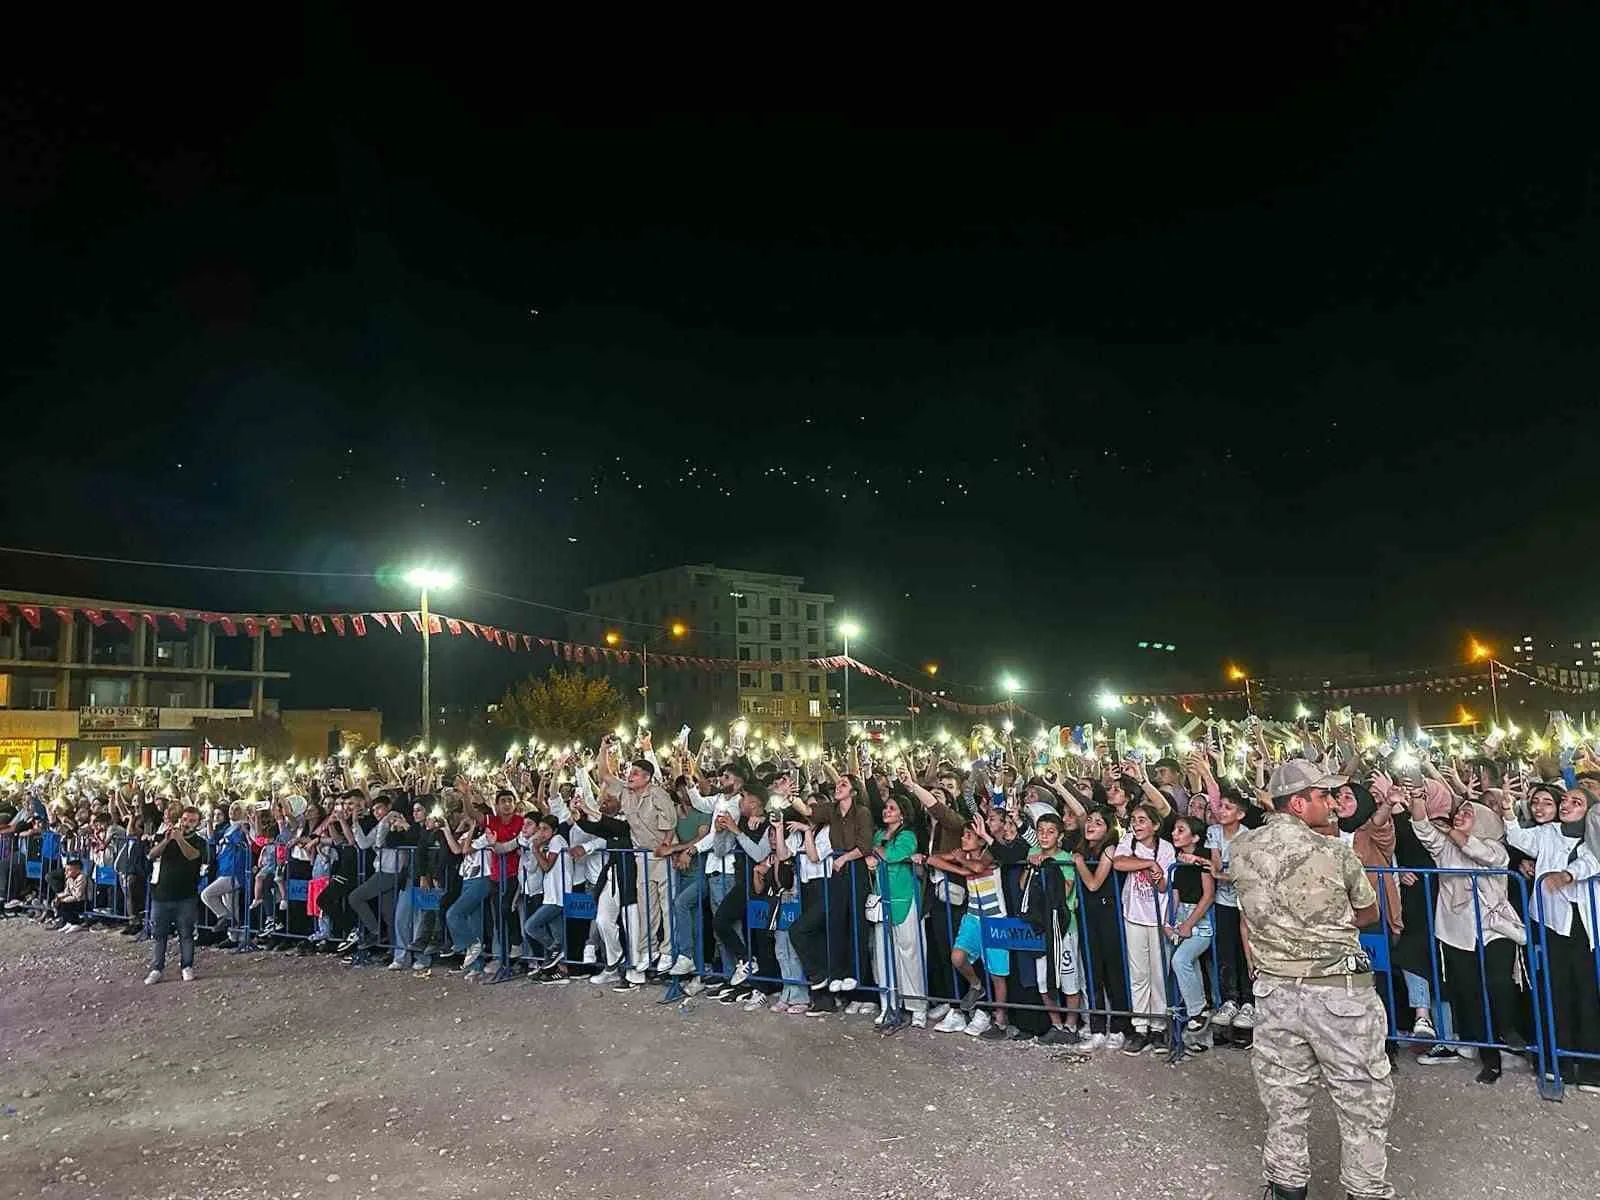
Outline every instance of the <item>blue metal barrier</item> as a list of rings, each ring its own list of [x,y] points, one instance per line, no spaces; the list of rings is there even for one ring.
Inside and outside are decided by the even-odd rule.
[[[1563,1100],[1567,1083],[1565,1067],[1569,1063],[1575,1080],[1591,1087],[1600,1082],[1600,1044],[1564,1046],[1561,1015],[1566,1006],[1589,1004],[1591,1011],[1587,1019],[1577,1013],[1579,1026],[1600,1023],[1595,1011],[1600,1009],[1600,958],[1589,941],[1591,929],[1600,935],[1600,894],[1596,894],[1600,878],[1593,876],[1575,881],[1584,897],[1570,914],[1571,927],[1568,936],[1572,961],[1557,966],[1550,952],[1551,938],[1564,936],[1549,932],[1545,876],[1535,882],[1535,909],[1539,948],[1545,969],[1540,972],[1535,1007],[1544,1006],[1545,1047],[1550,1066],[1548,1075],[1541,1068],[1541,1091],[1548,1099]],[[1582,963],[1585,943],[1592,978],[1584,980],[1571,977],[1570,967]],[[1557,1004],[1556,977],[1559,972],[1564,992]],[[1586,912],[1589,918],[1587,925],[1582,918]],[[1586,996],[1583,991],[1585,982],[1589,985]]]

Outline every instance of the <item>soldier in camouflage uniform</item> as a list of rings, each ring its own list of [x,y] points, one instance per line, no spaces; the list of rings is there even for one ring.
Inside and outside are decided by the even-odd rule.
[[[1263,1159],[1271,1200],[1304,1200],[1310,1176],[1307,1128],[1319,1073],[1335,1106],[1342,1141],[1341,1180],[1350,1198],[1393,1198],[1387,1179],[1386,1137],[1393,1106],[1393,1085],[1385,1045],[1387,1021],[1367,958],[1360,947],[1358,926],[1377,921],[1377,896],[1355,854],[1339,840],[1314,831],[1330,821],[1331,790],[1347,782],[1304,760],[1289,760],[1273,773],[1268,790],[1277,813],[1258,829],[1241,834],[1232,845],[1232,871],[1255,978],[1257,1012],[1252,1063],[1267,1120]]]

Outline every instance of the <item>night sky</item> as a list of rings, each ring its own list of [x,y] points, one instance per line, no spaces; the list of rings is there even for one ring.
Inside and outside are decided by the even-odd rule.
[[[0,235],[5,335],[0,367],[11,435],[3,542],[18,547],[291,571],[362,572],[431,557],[491,591],[579,608],[583,585],[690,561],[795,573],[832,592],[869,628],[858,656],[897,671],[936,658],[949,678],[984,684],[1013,669],[1056,716],[1080,715],[1043,697],[1111,677],[1132,690],[1136,639],[1176,642],[1184,667],[1220,686],[1222,662],[1358,650],[1392,665],[1451,661],[1466,633],[1591,635],[1599,494],[1582,459],[1599,426],[1592,276],[1600,245],[1591,65],[1595,23],[1576,11],[1374,5],[1319,23],[1168,31],[1174,44],[1119,56],[1070,39],[1070,61],[1004,63],[974,47],[972,70],[861,55],[837,91],[795,64],[742,61],[719,88],[713,58],[581,70],[553,44],[336,17],[290,18],[205,55],[107,45],[42,51],[0,85]],[[0,554],[7,585],[197,608],[411,608],[406,591],[358,579],[225,575],[72,564]],[[409,704],[414,651],[290,648],[290,703]],[[434,685],[445,700],[491,699],[517,664],[465,645],[446,652]],[[455,614],[537,632],[564,634],[560,614],[468,593],[440,604]]]

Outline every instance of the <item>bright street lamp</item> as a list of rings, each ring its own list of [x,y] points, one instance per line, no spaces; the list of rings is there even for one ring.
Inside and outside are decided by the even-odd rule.
[[[844,686],[843,697],[844,719],[848,724],[849,716],[849,692],[850,672],[849,659],[850,655],[849,642],[852,637],[858,637],[863,631],[861,625],[853,619],[845,618],[838,623],[838,631],[843,641],[844,655],[846,661],[844,669]]]
[[[420,619],[423,651],[421,686],[422,716],[422,740],[425,744],[431,741],[430,666],[430,628],[429,591],[449,589],[457,585],[459,578],[454,571],[419,566],[408,571],[405,577],[406,582],[420,590]]]
[[[1122,707],[1122,702],[1119,696],[1108,690],[1097,694],[1097,706],[1104,711],[1112,711]]]

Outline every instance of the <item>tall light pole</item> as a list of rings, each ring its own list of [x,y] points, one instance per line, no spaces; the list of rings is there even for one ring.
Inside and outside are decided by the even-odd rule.
[[[641,725],[649,725],[649,715],[648,651],[650,640],[647,636],[639,642],[641,649],[642,684],[639,690],[643,701]],[[689,631],[687,626],[681,621],[674,621],[666,628],[666,632],[673,640],[685,637]],[[609,631],[603,636],[607,645],[613,647],[626,644],[626,641],[619,632]]]
[[[1242,682],[1249,715],[1254,715],[1253,702],[1251,691],[1251,679],[1246,670],[1236,665],[1230,665],[1227,669],[1228,679],[1233,682]]]
[[[431,745],[430,658],[430,628],[429,591],[447,589],[457,585],[458,579],[454,572],[419,566],[406,574],[406,582],[419,589],[422,644],[421,704],[422,710],[422,740],[424,745]]]
[[[843,642],[845,660],[843,700],[844,708],[844,720],[848,733],[849,711],[850,657],[849,642],[852,637],[858,637],[862,631],[860,624],[852,619],[847,618],[839,622],[838,629]]]

